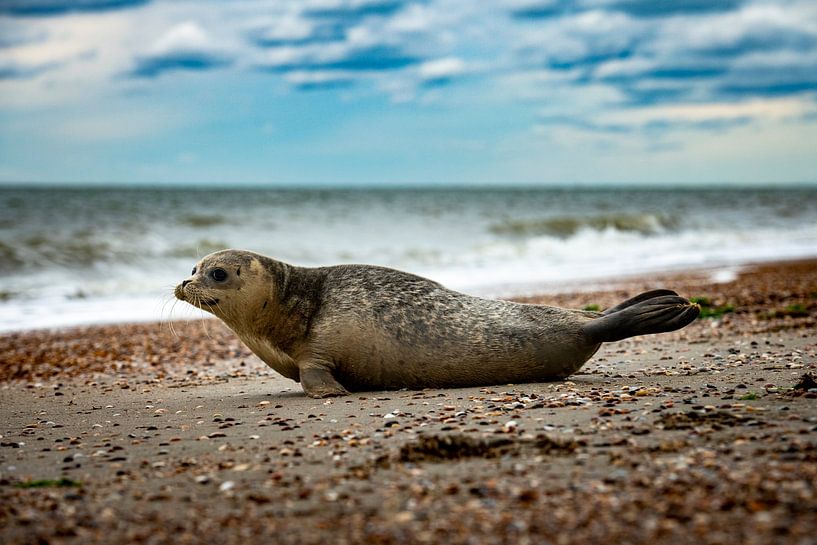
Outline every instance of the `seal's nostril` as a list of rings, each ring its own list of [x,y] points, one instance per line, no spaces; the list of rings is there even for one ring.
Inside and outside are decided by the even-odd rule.
[[[185,280],[181,283],[181,287],[183,288],[188,284],[192,282],[192,280]]]

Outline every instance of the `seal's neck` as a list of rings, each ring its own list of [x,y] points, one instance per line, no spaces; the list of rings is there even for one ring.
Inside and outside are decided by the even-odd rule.
[[[295,355],[299,346],[308,340],[312,325],[319,311],[325,277],[325,272],[321,269],[297,267],[266,258],[260,264],[265,268],[270,277],[271,283],[267,292],[255,309],[248,309],[245,315],[248,322],[245,328],[254,335],[265,338],[279,349],[291,356]]]

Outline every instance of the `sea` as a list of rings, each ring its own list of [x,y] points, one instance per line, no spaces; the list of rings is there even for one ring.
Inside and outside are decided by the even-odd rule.
[[[202,312],[172,299],[173,286],[188,277],[198,258],[224,248],[246,248],[300,266],[364,263],[394,267],[431,278],[451,288],[482,296],[501,297],[586,288],[619,278],[703,268],[713,271],[713,278],[725,278],[747,263],[817,256],[817,188],[719,189],[542,189],[520,188],[350,189],[40,188],[0,187],[0,332],[117,322],[156,321],[199,317]]]

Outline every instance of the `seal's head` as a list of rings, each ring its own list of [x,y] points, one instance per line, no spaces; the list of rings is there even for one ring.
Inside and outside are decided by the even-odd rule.
[[[176,298],[209,312],[228,322],[232,321],[246,310],[255,306],[255,302],[265,299],[259,291],[264,289],[263,283],[264,270],[255,254],[238,250],[223,250],[204,257],[195,266],[190,277],[175,287]]]

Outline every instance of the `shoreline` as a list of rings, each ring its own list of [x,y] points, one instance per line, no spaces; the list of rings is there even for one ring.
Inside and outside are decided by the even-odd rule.
[[[121,324],[0,334],[0,540],[4,543],[242,543],[265,540],[281,543],[545,543],[565,545],[593,542],[693,544],[806,544],[817,536],[817,394],[802,377],[817,375],[817,259],[755,265],[739,272],[733,281],[715,285],[705,274],[687,273],[637,279],[601,291],[546,294],[520,300],[576,308],[613,305],[641,290],[662,286],[705,300],[712,318],[700,319],[681,331],[606,344],[579,372],[562,382],[441,390],[366,392],[328,400],[307,399],[297,383],[278,376],[247,350],[224,326],[213,320],[159,324]]]

